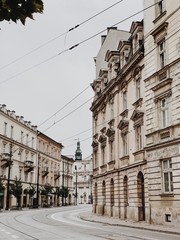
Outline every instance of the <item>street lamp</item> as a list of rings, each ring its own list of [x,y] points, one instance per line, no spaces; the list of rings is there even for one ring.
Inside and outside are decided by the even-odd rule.
[[[76,176],[75,189],[76,204],[74,205],[77,205],[77,166],[75,164]]]
[[[7,185],[7,189],[6,204],[6,210],[10,209],[9,208],[9,199],[10,193],[9,195],[10,181],[10,173],[12,162],[12,143],[10,143],[10,152],[8,153],[3,153],[2,156],[2,160],[5,161],[6,161],[6,167],[8,167],[8,176]]]
[[[40,154],[38,154],[38,162],[37,166],[38,164],[37,169],[37,187],[36,200],[36,206],[38,209],[39,203],[39,164],[40,158]]]

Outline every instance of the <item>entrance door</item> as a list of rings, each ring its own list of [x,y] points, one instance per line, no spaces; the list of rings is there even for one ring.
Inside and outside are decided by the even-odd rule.
[[[137,180],[137,187],[138,203],[138,220],[141,221],[145,221],[145,200],[144,185],[144,177],[142,173],[143,172],[139,172]]]

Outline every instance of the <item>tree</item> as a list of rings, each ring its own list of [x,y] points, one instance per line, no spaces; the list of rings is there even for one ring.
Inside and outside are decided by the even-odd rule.
[[[19,209],[20,205],[20,202],[21,196],[23,189],[22,184],[20,179],[18,180],[16,176],[14,183],[12,187],[11,186],[12,193],[15,197],[17,201],[17,206]]]
[[[48,183],[46,183],[41,191],[41,195],[47,196],[46,197],[46,206],[48,206],[48,195],[52,193],[52,191],[53,187]]]
[[[23,25],[25,25],[26,18],[34,19],[33,18],[33,14],[36,13],[42,13],[44,9],[44,5],[42,1],[43,0],[0,0],[0,21],[4,21],[4,20],[8,21],[12,21],[16,23],[16,22],[20,20]]]
[[[62,205],[64,205],[64,197],[66,199],[68,196],[69,192],[68,187],[62,186],[59,192],[59,193],[62,198]]]

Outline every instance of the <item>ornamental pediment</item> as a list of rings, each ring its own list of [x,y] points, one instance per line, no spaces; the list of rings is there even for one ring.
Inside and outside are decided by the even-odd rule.
[[[115,130],[112,128],[108,128],[106,134],[108,137],[109,137],[115,134]]]
[[[118,125],[118,127],[117,125],[118,129],[122,130],[123,129],[127,127],[128,127],[129,123],[129,121],[123,120],[121,120]]]
[[[105,57],[105,61],[108,62],[111,60],[109,59],[116,60],[111,58],[114,58],[112,57],[119,55],[119,52],[117,51],[111,51],[109,49],[106,53]]]
[[[97,147],[99,143],[98,142],[97,140],[93,140],[92,144],[90,145],[94,148]]]
[[[134,121],[135,121],[140,118],[143,117],[144,113],[144,112],[138,110],[134,110],[130,119]]]
[[[101,134],[98,140],[100,143],[105,142],[106,142],[107,139],[105,135],[102,134],[102,136]]]

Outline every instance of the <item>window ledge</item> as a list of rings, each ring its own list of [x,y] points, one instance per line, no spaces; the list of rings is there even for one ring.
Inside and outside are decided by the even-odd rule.
[[[156,18],[153,22],[154,24],[158,22],[162,17],[166,15],[167,11],[162,12],[157,18],[156,16]]]
[[[161,196],[159,197],[174,197],[174,193],[163,193],[159,195]]]

